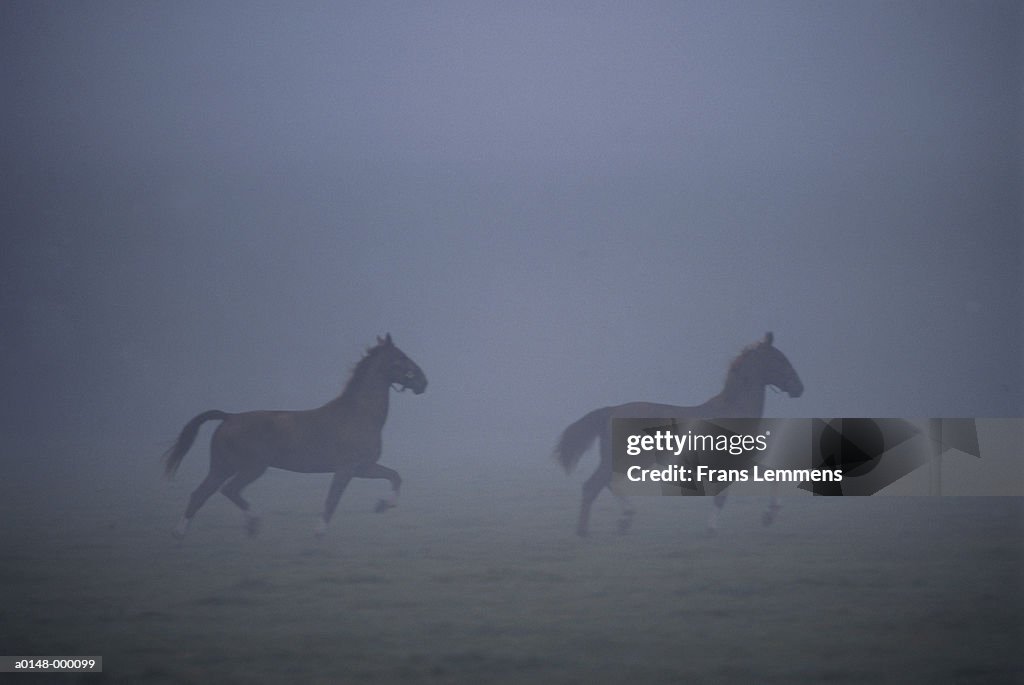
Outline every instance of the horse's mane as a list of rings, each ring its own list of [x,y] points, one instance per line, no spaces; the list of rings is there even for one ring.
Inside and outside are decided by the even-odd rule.
[[[733,373],[746,358],[750,354],[757,350],[763,345],[772,345],[774,337],[772,332],[767,332],[764,339],[753,342],[744,347],[736,357],[730,362],[727,373],[727,378]]]
[[[351,390],[359,386],[364,378],[367,374],[373,360],[382,354],[385,349],[394,346],[388,341],[380,341],[377,345],[367,348],[363,356],[354,366],[347,381],[344,386],[339,399],[344,397]]]
[[[730,363],[728,369],[728,374],[732,374],[746,358],[746,356],[753,352],[763,344],[763,341],[758,341],[745,346],[740,352]]]

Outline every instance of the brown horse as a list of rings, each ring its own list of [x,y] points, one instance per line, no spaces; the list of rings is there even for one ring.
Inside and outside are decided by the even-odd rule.
[[[352,478],[387,479],[393,487],[389,498],[380,500],[376,510],[380,512],[395,506],[401,482],[398,473],[377,463],[381,453],[381,433],[389,409],[389,389],[396,384],[419,395],[425,391],[427,380],[420,367],[394,345],[389,333],[359,361],[340,396],[318,408],[304,411],[253,411],[233,414],[213,409],[197,415],[185,425],[175,443],[164,455],[167,477],[172,476],[195,439],[200,425],[209,420],[221,420],[211,439],[209,473],[191,495],[183,517],[173,533],[182,538],[197,511],[218,489],[240,508],[246,516],[246,528],[251,536],[258,531],[259,521],[240,492],[271,467],[296,472],[334,474],[317,531],[318,536],[324,532],[344,489]]]
[[[596,438],[600,437],[600,462],[596,471],[584,484],[577,528],[578,535],[587,536],[591,504],[606,486],[618,497],[624,508],[618,527],[622,533],[629,528],[634,512],[626,500],[612,490],[612,455],[611,418],[762,418],[766,386],[774,386],[798,398],[804,390],[801,380],[784,354],[773,346],[773,334],[769,331],[764,339],[747,347],[730,364],[723,390],[700,406],[681,406],[644,402],[636,402],[596,409],[566,428],[554,451],[554,458],[570,473]],[[715,505],[709,523],[709,531],[717,526],[718,514],[726,499],[725,493],[715,496]],[[765,517],[766,525],[770,523],[779,507],[774,498]]]

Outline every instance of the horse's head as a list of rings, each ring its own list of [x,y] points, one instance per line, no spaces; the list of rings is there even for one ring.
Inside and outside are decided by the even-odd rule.
[[[418,365],[414,362],[393,343],[389,332],[383,339],[378,336],[378,348],[382,357],[381,369],[390,384],[400,386],[400,392],[410,388],[415,394],[423,394],[427,385],[427,380],[423,372]]]
[[[803,383],[785,355],[773,345],[773,334],[769,331],[762,340],[750,346],[736,361],[737,371],[741,371],[751,382],[761,386],[773,386],[785,392],[792,398],[800,397],[804,389]]]

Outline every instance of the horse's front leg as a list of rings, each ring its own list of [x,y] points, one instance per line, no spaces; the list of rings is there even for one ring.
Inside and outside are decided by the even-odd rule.
[[[352,467],[346,467],[337,471],[334,475],[325,501],[324,510],[321,520],[318,523],[315,532],[317,537],[322,537],[326,531],[327,526],[336,509],[341,496],[344,490],[353,477],[356,469]]]
[[[713,496],[713,504],[708,518],[706,530],[706,535],[714,535],[719,528],[721,515],[722,510],[728,498],[727,492],[723,491]]]
[[[402,480],[398,473],[394,470],[376,463],[370,463],[359,468],[356,473],[356,477],[371,479],[384,479],[390,482],[392,490],[387,498],[382,498],[376,503],[375,512],[380,513],[397,506],[397,501],[399,494]]]
[[[770,498],[768,507],[762,516],[762,524],[769,527],[774,521],[782,507],[777,492],[778,488],[776,483],[772,481],[770,491]]]

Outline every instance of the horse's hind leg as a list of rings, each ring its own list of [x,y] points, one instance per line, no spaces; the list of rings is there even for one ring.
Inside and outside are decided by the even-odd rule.
[[[230,475],[230,473],[219,473],[212,468],[207,476],[191,494],[184,515],[172,533],[179,539],[184,537],[195,514],[207,500],[211,496],[215,493]]]
[[[396,506],[402,480],[398,473],[394,470],[376,463],[372,463],[362,467],[355,473],[356,477],[371,479],[385,479],[389,481],[392,487],[392,491],[388,497],[380,499],[375,507],[375,512],[380,513]]]
[[[631,527],[635,510],[630,501],[626,496],[619,493],[614,490],[609,482],[607,486],[609,491],[614,495],[619,502],[621,507],[621,514],[618,523],[618,527],[619,533],[624,534],[628,532]]]
[[[588,531],[590,512],[592,504],[603,488],[610,484],[610,469],[607,473],[604,468],[599,467],[597,471],[582,485],[582,499],[576,531],[579,536],[584,537],[588,536]]]
[[[263,474],[266,470],[267,466],[252,466],[239,472],[226,484],[221,488],[221,492],[226,496],[242,510],[245,516],[245,528],[248,535],[253,536],[259,532],[260,518],[252,510],[249,502],[241,496],[241,492],[244,488]]]

